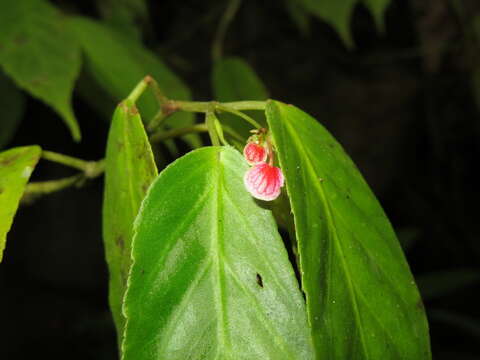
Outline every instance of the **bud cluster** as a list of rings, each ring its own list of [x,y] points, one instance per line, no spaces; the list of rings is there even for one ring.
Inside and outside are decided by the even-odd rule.
[[[273,150],[269,139],[265,139],[265,129],[260,129],[248,140],[243,152],[245,158],[248,164],[252,166],[246,173],[244,177],[244,183],[247,189],[252,196],[260,200],[269,201],[276,199],[280,194],[281,188],[284,184],[284,178],[280,168],[273,166]],[[269,162],[267,164],[267,158],[269,158]]]

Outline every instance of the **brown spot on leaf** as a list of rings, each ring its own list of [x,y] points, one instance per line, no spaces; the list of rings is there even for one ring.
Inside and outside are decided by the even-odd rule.
[[[256,281],[258,285],[262,288],[263,288],[263,280],[260,274],[258,272],[256,275]]]
[[[20,154],[16,154],[14,155],[2,160],[0,160],[0,165],[5,166],[7,166],[11,164],[17,159],[20,157]]]
[[[122,249],[123,251],[125,244],[124,239],[122,235],[118,235],[115,239],[115,243],[117,246],[118,247]]]
[[[129,114],[133,116],[137,115],[139,112],[136,106],[134,105],[132,105],[129,110]]]
[[[1,195],[4,191],[3,188],[0,188],[0,193]]]

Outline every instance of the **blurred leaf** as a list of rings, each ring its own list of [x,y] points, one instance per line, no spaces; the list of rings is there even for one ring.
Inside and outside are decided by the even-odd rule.
[[[74,17],[69,20],[71,26],[81,44],[86,56],[88,69],[96,79],[99,85],[109,93],[113,100],[117,102],[126,97],[135,86],[147,75],[151,75],[158,83],[168,97],[177,100],[191,100],[190,92],[180,79],[173,74],[154,54],[140,45],[98,22],[82,17]],[[156,114],[159,109],[158,103],[152,93],[147,91],[137,103],[143,118],[149,120]],[[193,114],[186,112],[178,112],[168,118],[166,125],[173,128],[188,126],[194,122]],[[189,135],[184,138],[193,146],[202,145],[197,135]]]
[[[213,73],[213,89],[216,100],[223,102],[246,100],[266,100],[269,95],[264,85],[251,67],[242,59],[235,57],[229,57],[220,60],[215,63]],[[221,123],[226,125],[247,139],[251,134],[249,132],[253,127],[245,121],[238,117],[227,114],[224,114],[219,116],[222,120]],[[260,112],[256,111],[247,113],[261,124],[266,125],[264,115]]]
[[[25,98],[21,91],[0,71],[0,109],[2,109],[2,113],[0,119],[0,149],[2,149],[13,137],[19,125],[24,113],[25,105]]]
[[[390,3],[390,0],[362,0],[365,4],[372,14],[375,20],[378,29],[383,32],[385,29],[384,15],[386,10]]]
[[[81,137],[79,127],[71,107],[71,96],[75,80],[79,72],[81,63],[79,46],[68,30],[64,17],[53,7],[48,2],[40,0],[18,1],[7,1],[3,0],[0,13],[0,63],[5,71],[18,85],[56,110],[60,114],[70,130],[74,139],[78,141]]]
[[[25,186],[29,179],[31,174],[39,159],[41,154],[41,149],[37,146],[27,146],[14,148],[0,153],[0,262],[2,261],[6,240],[6,235],[10,229],[21,198],[24,192]]]
[[[267,119],[276,147],[280,164],[283,170],[294,216],[301,266],[302,286],[306,295],[308,314],[318,358],[323,359],[430,359],[428,327],[420,297],[401,249],[389,222],[375,197],[353,163],[335,139],[312,117],[293,106],[269,100],[266,110]]]
[[[113,116],[108,138],[106,156],[105,187],[103,209],[103,235],[108,266],[110,275],[109,290],[109,300],[120,344],[124,328],[125,319],[122,313],[122,304],[131,262],[131,246],[133,222],[138,212],[141,203],[151,183],[157,175],[157,171],[148,139],[139,114],[134,104],[128,99],[119,104]]]
[[[302,34],[305,35],[309,33],[310,25],[310,15],[298,0],[285,0],[285,5],[288,13],[293,22],[294,22]]]
[[[358,1],[358,0],[323,1],[315,0],[295,0],[300,2],[307,9],[313,14],[331,25],[338,33],[348,47],[353,47],[353,42],[351,36],[350,23],[354,8]]]
[[[472,269],[458,269],[454,270],[440,271],[421,275],[416,278],[417,283],[424,300],[431,300],[448,294],[465,287],[473,285],[479,282],[480,278],[480,271]]]
[[[148,19],[148,8],[145,0],[101,0],[97,2],[97,6],[105,22],[116,30],[123,33],[135,40],[141,40],[142,36],[141,31],[140,24]]]
[[[257,204],[244,188],[243,177],[248,167],[244,159],[237,151],[227,147],[206,147],[189,153],[166,168],[152,185],[136,220],[132,256],[134,261],[125,300],[124,311],[128,318],[123,346],[124,360],[163,359],[297,359],[301,360],[314,359],[305,312],[305,305],[284,247],[270,212]]]

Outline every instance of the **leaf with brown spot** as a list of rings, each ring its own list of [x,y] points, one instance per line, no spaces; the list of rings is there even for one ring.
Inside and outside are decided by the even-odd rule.
[[[13,220],[26,185],[34,168],[38,161],[41,154],[41,149],[37,146],[27,146],[14,148],[0,153],[0,263],[2,259],[6,241],[6,236],[11,227]]]
[[[119,104],[113,116],[107,144],[104,203],[103,208],[103,235],[107,260],[110,274],[109,291],[109,300],[120,341],[125,321],[122,312],[122,302],[130,267],[130,259],[132,232],[132,226],[142,201],[150,184],[157,175],[157,170],[147,136],[144,129],[140,115],[131,101],[126,100]]]

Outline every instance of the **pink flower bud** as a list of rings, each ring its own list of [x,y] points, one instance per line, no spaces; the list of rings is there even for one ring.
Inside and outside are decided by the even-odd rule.
[[[245,158],[250,165],[253,165],[261,162],[265,162],[267,157],[267,152],[265,148],[265,147],[253,142],[249,142],[245,147],[243,153],[245,157]]]
[[[281,169],[270,165],[264,162],[262,162],[255,165],[249,170],[246,173],[244,177],[244,183],[247,189],[253,197],[261,200],[270,201],[276,199],[280,194],[280,189],[284,183],[284,178]]]

